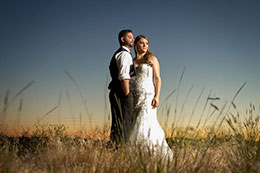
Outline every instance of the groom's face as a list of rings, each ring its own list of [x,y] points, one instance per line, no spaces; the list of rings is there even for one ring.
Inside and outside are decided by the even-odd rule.
[[[133,48],[134,42],[134,37],[132,33],[130,31],[129,34],[128,32],[124,38],[124,42],[125,46],[127,46],[131,48],[132,46]]]

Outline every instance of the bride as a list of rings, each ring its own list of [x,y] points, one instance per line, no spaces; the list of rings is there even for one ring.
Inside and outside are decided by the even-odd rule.
[[[171,158],[172,158],[173,154],[167,143],[165,138],[165,134],[157,119],[157,108],[159,104],[159,98],[161,86],[160,69],[159,63],[157,59],[149,50],[149,42],[147,37],[142,35],[138,35],[135,40],[135,45],[134,47],[136,56],[134,59],[134,63],[136,67],[136,113],[135,122],[129,136],[129,142],[133,145],[142,144],[143,146],[147,146],[151,149],[158,152],[162,152],[162,154]]]

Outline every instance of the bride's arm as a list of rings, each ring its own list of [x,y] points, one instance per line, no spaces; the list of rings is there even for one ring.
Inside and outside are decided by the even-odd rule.
[[[155,93],[154,97],[152,101],[152,105],[154,109],[155,108],[158,107],[159,103],[159,99],[161,87],[161,83],[160,70],[160,66],[158,61],[156,57],[154,56],[150,59],[152,63],[153,73],[154,82],[155,88]]]

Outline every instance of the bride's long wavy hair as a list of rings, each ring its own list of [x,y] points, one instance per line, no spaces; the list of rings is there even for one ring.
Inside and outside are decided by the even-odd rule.
[[[151,66],[152,66],[152,62],[150,60],[151,57],[154,56],[152,52],[149,51],[149,48],[146,53],[143,58],[144,58],[146,64],[147,64]],[[138,35],[135,39],[134,44],[134,48],[135,54],[137,57],[137,52],[136,47],[137,43],[141,40],[140,39],[144,38],[145,39],[149,42],[149,41],[148,37],[147,37],[143,35]]]

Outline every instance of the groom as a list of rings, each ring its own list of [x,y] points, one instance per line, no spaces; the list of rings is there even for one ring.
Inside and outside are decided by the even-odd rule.
[[[117,145],[123,142],[127,142],[129,132],[133,122],[134,110],[134,104],[135,82],[135,70],[132,57],[130,51],[134,44],[134,38],[133,34],[131,30],[123,30],[119,32],[118,37],[120,47],[114,54],[111,59],[109,69],[110,69],[110,73],[112,80],[110,83],[108,88],[110,89],[109,98],[111,106],[112,120],[111,131],[110,138],[113,143]]]

